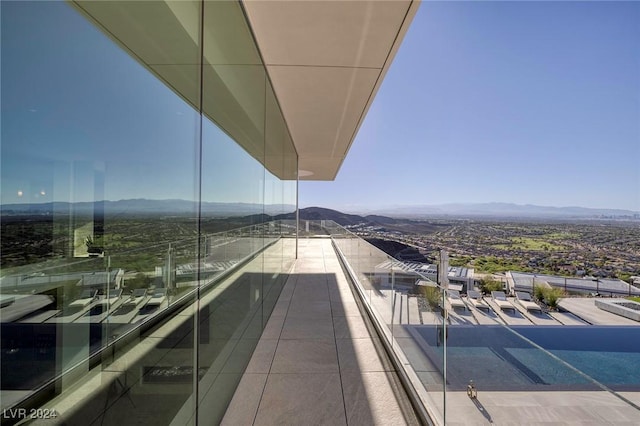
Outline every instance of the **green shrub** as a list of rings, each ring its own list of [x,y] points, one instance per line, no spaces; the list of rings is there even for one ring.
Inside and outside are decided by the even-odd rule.
[[[438,306],[441,299],[441,295],[439,287],[432,287],[426,286],[422,288],[422,294],[427,302],[432,309]]]
[[[544,297],[545,302],[551,309],[557,309],[558,302],[559,298],[563,296],[564,292],[558,288],[550,288],[545,290]]]
[[[540,285],[536,285],[534,288],[534,295],[535,299],[540,300],[544,300],[544,295],[546,288],[546,287]]]
[[[502,282],[495,280],[494,279],[485,277],[480,282],[480,287],[483,293],[488,294],[489,294],[493,291],[501,291],[503,290],[503,286]]]
[[[544,302],[549,308],[555,310],[558,306],[558,300],[564,295],[564,291],[559,288],[552,287],[534,286],[534,292],[535,298],[539,300]]]

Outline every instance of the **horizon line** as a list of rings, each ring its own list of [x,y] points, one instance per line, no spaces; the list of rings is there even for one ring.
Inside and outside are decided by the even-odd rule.
[[[317,204],[307,204],[297,206],[301,209],[306,208],[325,208],[340,211],[378,211],[404,209],[412,209],[435,208],[456,206],[465,207],[500,205],[507,205],[515,207],[527,207],[557,209],[608,210],[630,212],[636,214],[640,214],[640,209],[636,210],[618,207],[589,207],[577,205],[569,205],[559,206],[528,203],[522,204],[513,202],[495,201],[489,201],[487,202],[474,202],[470,203],[458,202],[451,202],[435,204],[393,204],[374,207],[368,205],[358,206],[337,206],[328,207]],[[204,200],[200,201],[175,198],[152,199],[150,198],[121,198],[123,199],[112,200],[108,199],[89,201],[73,201],[61,200],[39,201],[27,201],[21,202],[3,203],[2,208],[17,205],[42,205],[54,203],[62,203],[73,204],[90,203],[111,202],[113,203],[131,201],[172,202],[201,203],[232,204],[263,205],[278,205],[278,203],[271,203],[267,204],[258,202],[246,201],[210,201]],[[295,205],[287,203],[283,205]],[[435,215],[439,212],[433,212]],[[425,213],[415,212],[421,214]]]

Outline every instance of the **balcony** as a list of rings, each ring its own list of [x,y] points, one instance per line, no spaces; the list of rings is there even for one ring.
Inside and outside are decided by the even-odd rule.
[[[81,313],[48,317],[42,308],[18,321],[8,321],[7,311],[17,300],[3,299],[3,423],[15,423],[17,410],[55,409],[56,421],[114,424],[136,421],[164,424],[193,424],[196,420],[227,424],[277,424],[309,421],[331,424],[451,424],[569,422],[633,423],[640,403],[637,372],[633,368],[639,352],[623,342],[637,341],[638,326],[622,326],[604,311],[598,313],[601,326],[590,325],[573,315],[528,310],[523,302],[507,296],[504,307],[491,298],[454,297],[427,277],[417,277],[418,286],[412,285],[410,269],[331,221],[309,222],[300,223],[297,260],[291,264],[283,254],[295,252],[292,223],[265,224],[206,237],[205,262],[214,258],[228,266],[210,274],[204,266],[198,281],[181,281],[182,292],[171,291],[155,310],[126,320],[114,310],[104,309],[94,318],[89,314],[105,296],[93,294]],[[33,375],[24,390],[7,390],[12,374],[10,368]],[[32,330],[34,338],[21,346],[12,329]],[[16,368],[13,358],[28,362],[25,353],[30,350],[34,357],[31,370]],[[44,339],[47,334],[64,343],[48,347]],[[181,244],[172,243],[173,250],[161,250],[167,253],[181,252]],[[278,237],[267,238],[268,230],[278,229]],[[149,303],[154,294],[137,295]],[[50,352],[55,355],[51,363],[44,359]],[[19,285],[36,285],[24,279]],[[188,270],[183,263],[174,269]],[[56,275],[49,271],[47,283]],[[129,298],[117,305],[124,308]],[[473,379],[474,390],[467,389]]]
[[[282,254],[295,248],[295,238],[265,238],[265,229],[290,229],[290,224],[282,223],[234,230],[227,233],[206,236],[204,254],[198,281],[177,274],[189,265],[179,263],[177,253],[194,251],[191,242],[173,242],[168,246],[146,247],[144,252],[165,253],[164,265],[174,265],[173,283],[157,303],[152,303],[159,290],[137,290],[122,296],[122,290],[111,289],[112,299],[91,290],[57,310],[50,304],[9,318],[6,308],[12,309],[15,301],[3,305],[3,423],[15,423],[32,410],[54,416],[55,422],[112,424],[133,422],[169,424],[192,424],[197,406],[198,418],[231,424],[272,424],[313,418],[330,424],[418,424],[416,415],[375,331],[362,311],[329,239],[315,235],[326,228],[312,224],[307,238],[299,239],[298,258],[292,270],[283,275]],[[52,268],[30,265],[28,269],[41,268],[38,280],[4,278],[3,294],[22,292],[24,286],[42,291],[56,290],[60,298],[68,295],[57,280],[62,274],[66,281],[77,279],[73,273],[59,274],[69,265]],[[87,270],[110,259],[100,258],[78,262],[74,268]],[[29,362],[28,353],[33,353],[36,369],[17,368],[16,363]],[[99,317],[90,315],[103,299],[112,305],[101,310]],[[123,275],[122,270],[104,272],[105,277]],[[135,258],[135,253],[121,253],[120,259]],[[208,263],[228,266],[209,271]],[[44,335],[51,336],[49,343],[42,341]],[[163,270],[162,277],[172,276]]]
[[[308,238],[299,241],[299,257],[270,318],[224,418],[223,424],[366,424],[419,424],[395,370],[368,319],[361,311],[360,302],[354,294],[348,279],[345,275],[329,238]]]

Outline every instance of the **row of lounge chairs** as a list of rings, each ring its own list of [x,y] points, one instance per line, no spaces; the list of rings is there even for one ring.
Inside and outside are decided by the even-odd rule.
[[[542,308],[532,300],[530,295],[525,292],[516,292],[515,302],[519,304],[527,311],[537,311],[542,312]],[[470,305],[477,309],[490,310],[491,308],[485,300],[480,292],[470,289],[467,293],[467,300]],[[517,308],[509,301],[503,291],[492,291],[491,298],[496,305],[502,310],[508,309],[513,310]],[[458,291],[454,290],[447,290],[447,299],[452,309],[461,308],[467,309],[467,305],[461,297]]]
[[[43,322],[100,322],[109,317],[116,321],[132,321],[132,315],[147,316],[163,306],[168,298],[166,288],[158,288],[153,290],[145,289],[135,289],[129,294],[123,296],[123,289],[113,289],[101,295],[97,289],[86,289],[64,309],[55,309],[53,297],[42,295],[25,295],[2,298],[2,322],[11,322],[15,321],[36,323]]]
[[[124,303],[124,305],[129,306],[137,306],[146,296],[150,295],[151,297],[147,303],[153,305],[160,305],[166,300],[167,294],[167,288],[157,288],[150,294],[147,289],[135,289],[130,296]]]
[[[72,321],[75,322],[101,322],[109,316],[114,322],[120,322],[124,319],[129,321],[135,318],[130,315],[147,316],[156,311],[167,299],[167,288],[159,288],[154,290],[142,289],[136,289],[130,294],[122,297],[123,289],[115,289],[110,291],[108,295],[98,295],[95,290],[86,290],[81,294],[80,298],[70,304],[72,307],[75,303],[75,308],[81,308],[85,313],[80,317]],[[124,314],[126,318],[122,317]],[[130,314],[135,311],[136,313]]]
[[[470,290],[467,293],[467,300],[469,304],[478,309],[490,309],[489,305],[485,302],[480,292]],[[467,305],[461,297],[459,291],[455,290],[447,290],[447,299],[452,309],[461,308],[467,309]]]

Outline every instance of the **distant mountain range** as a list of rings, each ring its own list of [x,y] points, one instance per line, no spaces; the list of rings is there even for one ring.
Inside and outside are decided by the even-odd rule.
[[[455,203],[453,204],[403,206],[370,211],[361,215],[344,213],[326,208],[314,207],[300,209],[300,218],[307,220],[333,220],[342,225],[351,225],[366,222],[389,225],[397,224],[398,218],[451,217],[496,217],[569,219],[574,218],[629,218],[640,219],[640,212],[618,209],[604,209],[577,207],[556,207],[529,205],[521,205],[509,203],[491,203],[469,204]],[[64,202],[55,202],[35,204],[14,204],[2,205],[1,210],[3,214],[49,214],[67,212],[71,209],[77,214],[88,214],[102,210],[107,214],[193,214],[197,208],[197,202],[184,200],[164,200],[130,199],[128,200],[72,203]],[[224,217],[263,214],[290,219],[295,218],[295,205],[267,205],[247,203],[227,203],[203,202],[201,206],[203,215]]]
[[[640,212],[620,209],[607,209],[576,207],[562,207],[540,206],[527,204],[523,205],[511,203],[494,203],[456,203],[437,205],[423,205],[405,206],[374,210],[369,213],[388,215],[396,217],[412,217],[416,218],[427,216],[482,216],[507,217],[552,218],[587,218],[610,217],[631,217],[640,218]]]
[[[193,201],[173,199],[167,200],[132,199],[127,200],[71,203],[65,202],[54,202],[34,204],[14,204],[2,205],[1,212],[7,213],[53,214],[55,212],[68,212],[72,207],[75,214],[88,214],[102,210],[107,214],[192,214],[196,212],[198,205]],[[269,205],[246,203],[225,203],[203,202],[201,208],[202,214],[217,216],[239,216],[265,213],[271,215],[279,214],[283,211],[295,211],[295,205]]]

